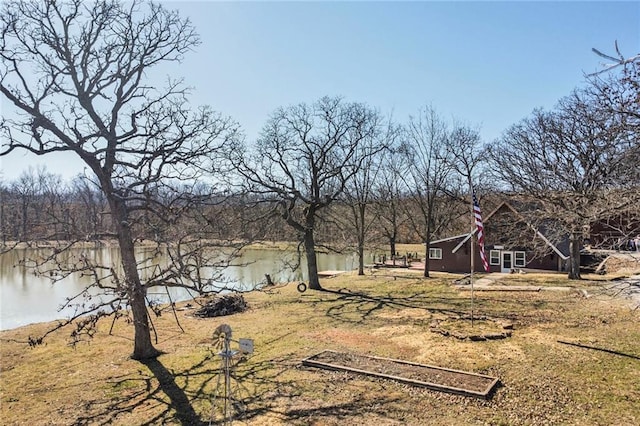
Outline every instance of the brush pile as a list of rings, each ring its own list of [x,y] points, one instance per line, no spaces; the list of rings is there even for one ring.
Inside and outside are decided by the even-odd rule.
[[[601,274],[621,273],[634,274],[640,273],[640,253],[628,252],[630,253],[618,253],[612,254],[602,261],[596,269],[595,272]]]
[[[193,316],[204,318],[223,316],[230,315],[236,313],[244,312],[248,307],[248,305],[241,294],[228,294],[226,295],[220,296],[208,302],[195,312]]]

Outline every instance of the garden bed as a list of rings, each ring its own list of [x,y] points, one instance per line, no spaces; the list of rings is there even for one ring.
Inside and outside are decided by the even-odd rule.
[[[492,391],[499,382],[497,378],[473,373],[421,364],[394,359],[344,353],[327,350],[302,360],[303,365],[333,370],[344,371],[389,379],[413,385],[450,393],[476,397],[489,398]]]

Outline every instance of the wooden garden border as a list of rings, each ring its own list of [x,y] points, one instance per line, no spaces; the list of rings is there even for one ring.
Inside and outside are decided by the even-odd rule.
[[[343,365],[331,364],[313,359],[320,357],[326,353],[333,353],[343,355],[339,352],[330,350],[326,350],[302,360],[303,365],[331,370],[344,371],[376,377],[384,378],[412,385],[428,388],[434,390],[461,395],[477,397],[488,399],[492,392],[499,382],[499,378],[458,370],[450,369],[395,359],[363,355],[356,355],[359,357],[373,359],[393,363],[409,365],[431,370],[436,370],[477,377],[484,379],[488,382],[487,386],[481,390],[465,389],[447,385],[446,383],[434,383],[380,373],[350,367]]]

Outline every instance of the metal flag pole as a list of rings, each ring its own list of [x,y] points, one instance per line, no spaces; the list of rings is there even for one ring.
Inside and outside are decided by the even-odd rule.
[[[473,187],[470,179],[469,182],[469,187],[471,203],[471,214],[472,222],[470,242],[470,274],[471,296],[471,322],[472,328],[474,325],[474,276],[475,242],[475,233],[476,225],[474,208],[473,201]]]

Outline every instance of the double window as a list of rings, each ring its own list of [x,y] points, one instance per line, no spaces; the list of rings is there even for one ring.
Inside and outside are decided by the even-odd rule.
[[[440,248],[430,248],[429,251],[429,259],[442,259],[442,249]]]
[[[513,254],[513,267],[521,268],[526,267],[526,252],[522,251],[514,251]],[[489,257],[489,261],[490,265],[501,265],[501,250],[490,250]]]

